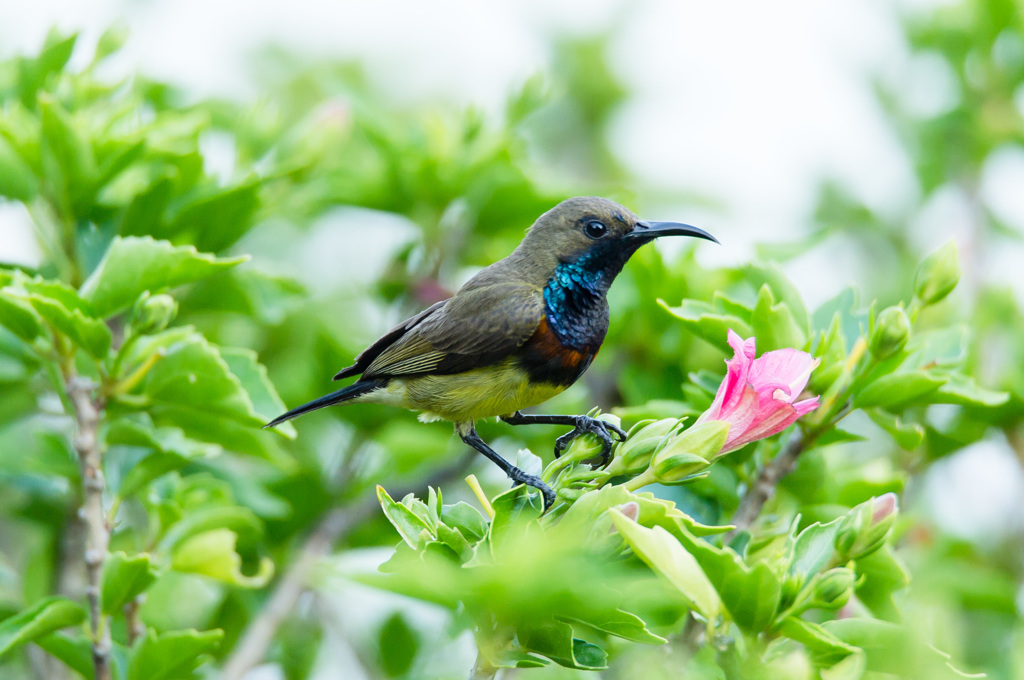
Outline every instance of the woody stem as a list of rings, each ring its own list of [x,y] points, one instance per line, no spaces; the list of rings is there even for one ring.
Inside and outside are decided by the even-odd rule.
[[[107,553],[110,531],[103,508],[104,479],[98,429],[103,402],[95,397],[96,387],[91,381],[78,375],[69,361],[64,370],[65,390],[73,406],[76,425],[73,445],[80,462],[83,493],[83,502],[79,515],[85,526],[85,542],[84,559],[86,571],[86,593],[89,609],[91,650],[95,680],[111,680],[110,662],[111,642],[110,632],[103,615],[101,598],[104,561]]]

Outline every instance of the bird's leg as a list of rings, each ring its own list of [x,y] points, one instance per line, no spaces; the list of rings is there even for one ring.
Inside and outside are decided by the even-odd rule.
[[[560,456],[563,450],[577,437],[588,433],[594,435],[604,443],[601,455],[601,466],[605,467],[609,463],[611,449],[613,445],[612,436],[613,432],[620,442],[626,441],[626,432],[617,426],[586,415],[527,415],[518,411],[509,416],[500,416],[503,421],[512,425],[545,424],[572,425],[574,429],[568,433],[556,439],[554,453],[556,458]]]
[[[552,489],[538,477],[528,474],[503,458],[479,437],[472,424],[466,425],[461,423],[456,425],[456,431],[464,442],[485,456],[501,468],[509,478],[513,480],[514,484],[524,484],[541,491],[544,501],[544,510],[547,511],[555,501],[556,496]]]

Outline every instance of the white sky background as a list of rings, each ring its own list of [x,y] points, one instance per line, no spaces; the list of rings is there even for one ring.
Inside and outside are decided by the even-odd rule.
[[[546,66],[548,35],[586,35],[616,27],[610,54],[615,70],[634,93],[613,124],[612,148],[636,175],[638,186],[713,196],[726,208],[723,213],[649,215],[655,219],[679,219],[701,225],[730,243],[730,248],[702,248],[699,255],[710,265],[746,262],[754,240],[790,240],[807,225],[821,177],[833,175],[871,206],[895,216],[916,190],[912,172],[870,89],[870,75],[882,73],[902,84],[920,111],[939,110],[950,102],[942,71],[926,60],[910,61],[899,27],[895,0],[795,0],[726,2],[655,0],[473,2],[465,0],[331,2],[312,0],[251,0],[245,3],[210,0],[0,0],[0,56],[36,52],[50,26],[83,31],[83,42],[90,47],[105,27],[120,18],[132,31],[118,67],[175,83],[198,95],[254,96],[246,57],[271,42],[305,55],[361,59],[371,75],[404,101],[445,100],[500,112],[509,90]],[[943,466],[929,485],[939,507],[960,498],[958,522],[945,522],[956,531],[971,511],[970,495],[993,477],[1015,481],[1000,498],[982,503],[1020,521],[1020,470],[1003,445],[987,442],[964,453],[965,462]],[[1005,220],[1024,229],[1024,153],[1008,150],[991,161],[982,189]],[[854,272],[844,270],[841,258],[802,258],[788,271],[813,307],[850,283]],[[966,210],[956,196],[940,195],[920,223],[907,226],[924,251],[963,233]],[[22,210],[0,204],[0,259],[30,263],[38,257]],[[1015,287],[1024,300],[1024,248],[993,249],[978,269]],[[979,463],[987,476],[970,478]],[[934,4],[919,0],[901,6]]]
[[[511,88],[545,67],[547,35],[568,33],[584,35],[617,27],[610,54],[616,72],[635,92],[613,125],[613,147],[644,186],[708,194],[726,205],[725,215],[675,217],[698,223],[730,241],[730,249],[705,249],[709,265],[747,260],[753,240],[795,234],[808,217],[820,177],[826,172],[843,179],[873,205],[893,208],[912,186],[912,177],[867,85],[867,76],[903,59],[904,49],[892,6],[885,2],[792,0],[779,3],[738,3],[600,0],[584,2],[496,2],[391,0],[356,2],[257,0],[245,3],[204,0],[106,0],[7,2],[0,25],[0,53],[34,52],[51,25],[82,32],[87,46],[115,19],[125,21],[132,31],[119,67],[179,83],[198,96],[216,94],[244,98],[254,94],[246,57],[270,41],[310,55],[358,58],[399,98],[411,101],[442,98],[498,112]],[[23,261],[35,258],[30,236],[7,234],[0,244],[0,255]],[[811,261],[794,272],[798,283],[810,283],[827,272]],[[834,286],[800,286],[818,303],[846,283],[837,277]],[[0,209],[0,228],[7,232],[17,216]]]

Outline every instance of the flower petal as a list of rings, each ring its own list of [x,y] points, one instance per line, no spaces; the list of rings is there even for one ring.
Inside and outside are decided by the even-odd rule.
[[[793,406],[799,416],[802,416],[816,409],[820,404],[820,397],[816,395],[815,397],[800,401],[793,404]]]
[[[748,430],[755,424],[759,416],[759,397],[753,389],[748,386],[742,391],[742,397],[738,404],[724,417],[716,418],[729,423],[729,431],[721,453],[734,450],[752,440],[746,438]]]
[[[746,443],[774,435],[792,425],[799,417],[794,407],[785,401],[773,400],[767,403],[762,402],[762,406],[759,410],[756,421],[743,433],[741,446]]]
[[[748,382],[761,394],[770,389],[782,389],[789,397],[787,401],[791,402],[802,392],[808,381],[811,371],[819,364],[819,360],[815,359],[808,353],[793,349],[783,349],[767,352],[752,362],[748,375]]]
[[[729,420],[729,413],[737,408],[744,396],[744,390],[747,386],[749,369],[752,364],[755,350],[753,338],[743,342],[740,336],[730,329],[728,333],[729,344],[734,349],[734,359],[726,361],[727,367],[727,374],[717,391],[715,399],[711,406],[698,420],[698,422],[714,419]]]

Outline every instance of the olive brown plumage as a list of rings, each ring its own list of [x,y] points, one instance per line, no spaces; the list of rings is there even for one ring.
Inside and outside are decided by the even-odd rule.
[[[307,412],[342,402],[389,404],[423,412],[422,419],[450,419],[461,439],[496,463],[516,483],[523,483],[542,491],[546,508],[554,501],[554,493],[542,481],[512,465],[481,440],[474,428],[475,420],[497,416],[509,424],[572,424],[573,430],[556,441],[556,456],[575,437],[588,432],[602,438],[606,458],[612,445],[612,436],[626,437],[618,428],[586,416],[524,415],[520,410],[541,403],[570,386],[583,374],[600,347],[608,327],[609,313],[606,292],[628,259],[641,246],[662,235],[684,235],[716,240],[701,229],[680,223],[642,221],[624,207],[606,199],[582,196],[564,201],[538,218],[514,253],[476,274],[450,299],[441,301],[390,330],[335,376],[335,380],[359,375],[355,383],[283,414],[266,426],[271,427]]]

